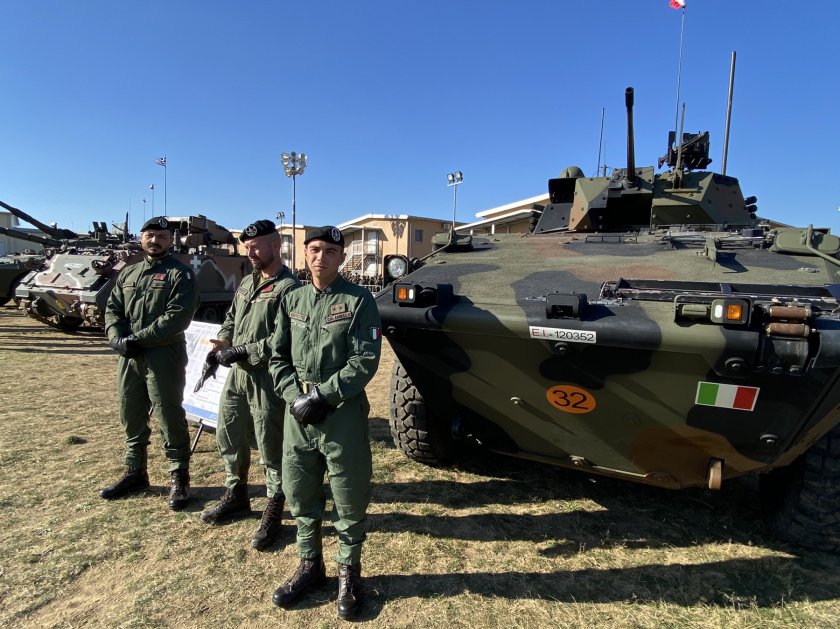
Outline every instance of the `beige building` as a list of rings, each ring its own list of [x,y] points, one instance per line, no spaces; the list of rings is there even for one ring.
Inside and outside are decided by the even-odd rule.
[[[342,271],[348,274],[369,278],[379,278],[384,274],[383,269],[384,258],[388,255],[402,255],[412,258],[422,257],[432,252],[432,238],[435,234],[449,231],[451,223],[445,220],[401,214],[368,214],[336,226],[344,234],[346,258]]]
[[[389,255],[402,255],[412,258],[420,258],[432,252],[432,236],[450,231],[451,220],[400,214],[367,214],[337,225],[344,236],[346,259],[341,271],[346,274],[363,278],[377,279],[384,275],[384,258]],[[499,233],[525,233],[529,232],[531,212],[535,209],[540,210],[548,204],[550,198],[547,193],[477,213],[478,221],[468,224],[456,223],[456,231],[462,234],[485,235]],[[281,251],[287,266],[301,271],[305,268],[304,245],[305,233],[314,226],[281,224],[278,228],[283,240]],[[295,266],[291,264],[293,240],[295,244]],[[242,230],[231,230],[237,239]],[[239,242],[238,251],[244,254],[244,249]]]
[[[530,228],[530,218],[533,210],[542,210],[549,202],[549,194],[547,193],[480,212],[475,215],[481,219],[473,223],[458,226],[459,234],[486,235],[500,233],[528,233]]]

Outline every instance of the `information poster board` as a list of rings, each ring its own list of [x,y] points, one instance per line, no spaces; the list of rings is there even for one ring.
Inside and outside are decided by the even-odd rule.
[[[206,381],[201,389],[195,394],[194,389],[201,376],[202,370],[207,353],[213,348],[208,339],[216,339],[221,325],[217,324],[193,321],[185,332],[187,345],[188,361],[183,406],[189,420],[215,432],[217,423],[220,395],[230,369],[219,365],[215,379],[211,377]]]

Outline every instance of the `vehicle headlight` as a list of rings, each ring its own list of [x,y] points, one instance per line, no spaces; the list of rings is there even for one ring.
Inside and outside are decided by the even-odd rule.
[[[402,278],[407,273],[407,261],[402,257],[392,257],[387,264],[387,271],[391,278],[396,279]]]

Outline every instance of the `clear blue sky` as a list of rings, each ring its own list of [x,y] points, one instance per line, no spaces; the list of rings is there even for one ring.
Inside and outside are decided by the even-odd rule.
[[[605,163],[621,168],[625,161],[624,87],[635,86],[636,165],[655,165],[674,125],[681,12],[668,7],[668,0],[494,0],[222,1],[9,0],[0,4],[2,31],[0,62],[0,198],[46,221],[85,231],[92,220],[119,221],[130,207],[133,227],[152,212],[152,184],[157,215],[164,210],[164,170],[153,161],[167,155],[167,207],[170,216],[200,212],[233,229],[283,210],[291,218],[292,182],[282,174],[281,151],[306,151],[310,167],[297,180],[297,223],[339,223],[367,213],[403,213],[436,217],[452,216],[452,189],[446,187],[446,172],[463,170],[464,182],[458,190],[458,221],[472,221],[476,212],[544,193],[548,179],[574,163],[593,175],[597,164],[601,110],[606,107]],[[840,175],[837,163],[840,34],[835,4],[780,1],[688,0],[681,96],[686,103],[686,131],[711,131],[713,169],[720,169],[731,50],[738,53],[727,174],[740,178],[745,194],[758,196],[759,214],[785,222],[828,226],[840,233]]]

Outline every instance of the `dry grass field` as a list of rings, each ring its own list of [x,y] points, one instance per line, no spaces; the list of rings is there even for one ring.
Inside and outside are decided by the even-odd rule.
[[[840,617],[840,560],[836,556],[802,550],[776,542],[761,525],[754,482],[727,482],[721,491],[668,492],[487,455],[474,457],[449,470],[433,469],[411,462],[392,446],[387,424],[391,352],[387,349],[380,372],[369,387],[374,473],[369,540],[364,550],[363,569],[368,597],[359,624],[380,627],[835,627]],[[69,335],[47,328],[9,308],[0,308],[0,545],[0,627],[332,627],[340,624],[334,610],[335,578],[326,589],[307,596],[295,610],[283,611],[271,605],[271,593],[297,564],[292,521],[287,519],[282,540],[266,552],[254,552],[248,543],[265,501],[258,467],[251,470],[252,517],[212,529],[201,522],[198,512],[221,496],[222,466],[212,434],[201,437],[192,465],[194,500],[186,510],[175,514],[166,507],[167,477],[157,432],[150,449],[151,491],[115,502],[100,500],[96,491],[122,473],[122,448],[115,393],[116,356],[98,336]],[[326,555],[331,559],[336,546],[333,529],[326,524]]]

